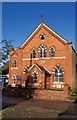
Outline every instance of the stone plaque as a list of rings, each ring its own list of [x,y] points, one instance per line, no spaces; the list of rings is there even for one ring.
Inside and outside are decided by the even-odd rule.
[[[47,62],[45,60],[41,60],[40,59],[39,64],[45,64]]]

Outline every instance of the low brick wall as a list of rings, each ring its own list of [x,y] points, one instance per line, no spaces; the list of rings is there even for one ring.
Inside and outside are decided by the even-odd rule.
[[[4,90],[2,91],[9,96],[14,96],[23,97],[30,96],[38,98],[42,98],[46,99],[57,100],[65,101],[68,100],[69,91],[69,87],[67,86],[64,87],[64,89],[49,89],[51,90],[47,89],[39,89],[27,88],[17,87],[19,88],[14,87],[10,87],[10,86]]]
[[[33,96],[36,98],[42,98],[54,100],[59,100],[64,101],[68,100],[68,92],[67,92],[64,90],[37,90],[39,89],[35,90],[35,94]]]

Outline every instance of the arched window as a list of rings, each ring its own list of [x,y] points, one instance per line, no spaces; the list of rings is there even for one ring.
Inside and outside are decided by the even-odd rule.
[[[50,58],[53,58],[54,56],[55,49],[52,47],[49,49],[50,54]]]
[[[26,74],[27,73],[30,66],[28,64],[24,69],[23,74]]]
[[[46,56],[46,49],[44,45],[43,44],[40,48],[40,58],[45,58]]]
[[[13,59],[13,66],[15,69],[17,61],[16,59]]]
[[[34,71],[33,78],[33,83],[37,83],[37,75]]]
[[[63,82],[63,75],[64,73],[62,67],[60,65],[56,65],[58,66],[54,66],[56,67],[52,70],[54,70],[53,74],[54,72],[54,82],[59,82],[57,83]]]
[[[15,74],[13,74],[12,77],[13,84],[17,84],[16,83],[17,78]]]
[[[51,58],[54,57],[54,51],[52,47],[50,50],[50,56]]]
[[[32,58],[35,58],[36,56],[36,52],[34,48],[32,51]]]
[[[41,40],[44,40],[45,38],[45,34],[43,32],[40,36]]]

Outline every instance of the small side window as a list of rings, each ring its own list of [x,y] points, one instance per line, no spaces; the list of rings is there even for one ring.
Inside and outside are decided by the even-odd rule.
[[[13,59],[13,66],[14,68],[17,67],[17,60],[15,59]]]
[[[13,77],[12,78],[13,84],[17,84],[16,83],[17,78],[15,74],[11,76]]]
[[[53,46],[52,47],[51,46],[49,50],[50,56],[50,58],[53,58],[54,57],[55,49]]]
[[[54,57],[54,51],[52,47],[50,50],[50,56],[51,58]]]
[[[32,58],[35,58],[36,57],[36,53],[34,49],[32,51]]]
[[[41,40],[44,40],[45,38],[45,34],[43,32],[40,36]]]

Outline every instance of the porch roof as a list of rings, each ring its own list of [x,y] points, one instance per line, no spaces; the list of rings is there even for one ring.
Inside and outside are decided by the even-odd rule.
[[[36,66],[38,70],[39,70],[45,74],[51,75],[51,72],[44,67],[43,66],[39,66],[37,63],[35,63],[27,70],[29,71],[35,66]]]

